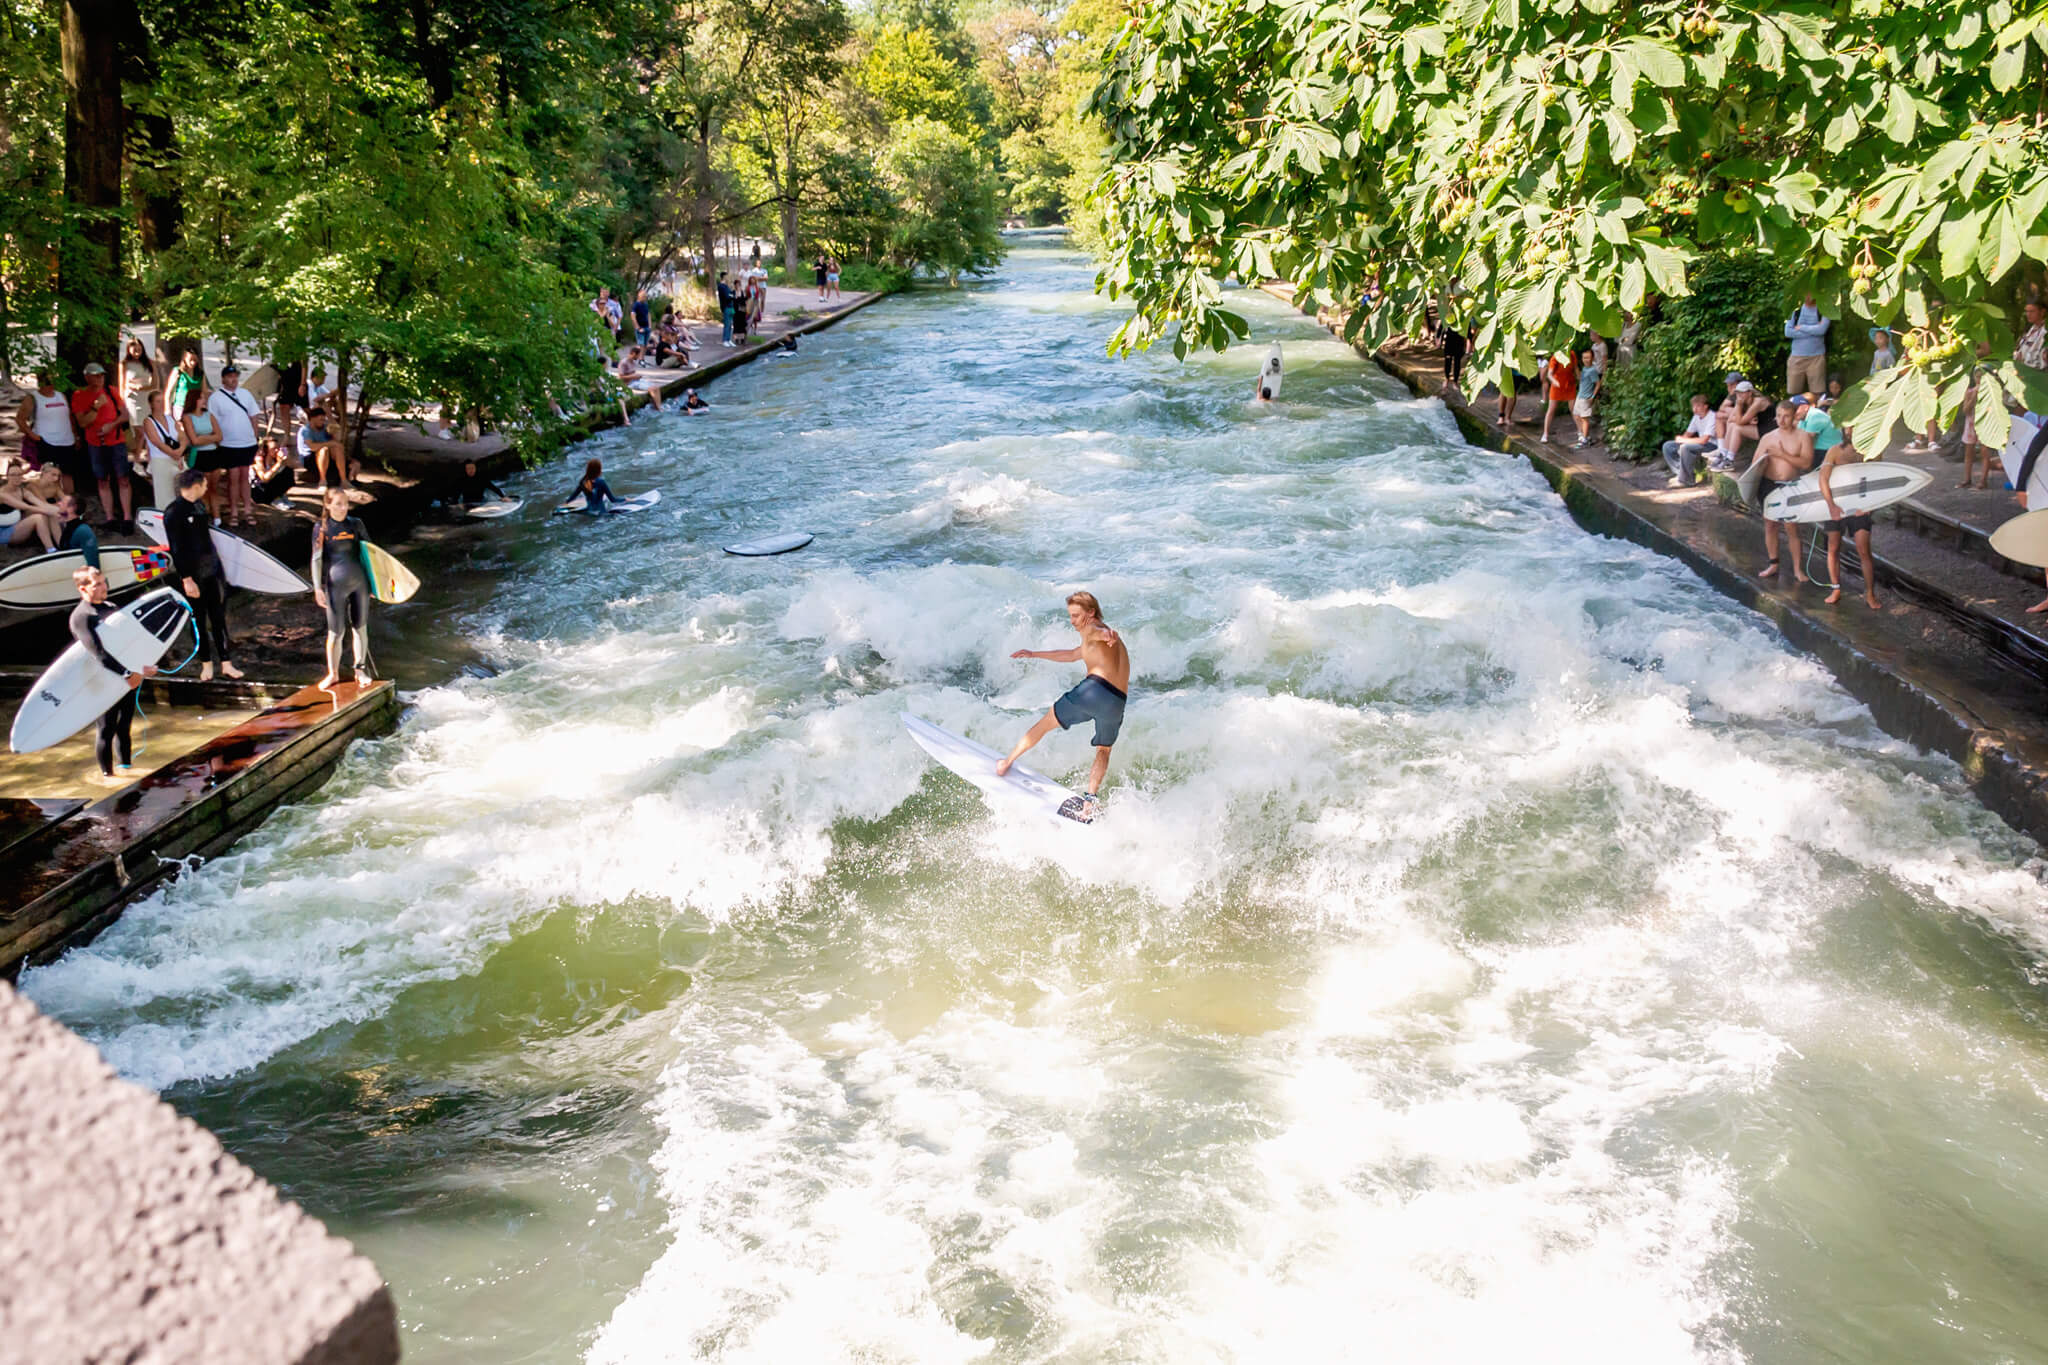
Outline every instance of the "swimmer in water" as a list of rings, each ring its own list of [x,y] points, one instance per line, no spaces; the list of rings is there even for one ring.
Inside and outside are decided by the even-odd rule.
[[[1078,647],[1055,651],[1017,650],[1010,657],[1018,659],[1033,658],[1056,662],[1084,662],[1087,672],[1081,682],[1061,697],[996,766],[997,776],[1006,776],[1017,760],[1056,727],[1064,730],[1084,720],[1093,721],[1095,755],[1084,796],[1071,798],[1060,807],[1060,814],[1084,823],[1093,821],[1100,812],[1097,794],[1106,776],[1110,754],[1124,717],[1131,668],[1129,655],[1118,634],[1103,621],[1099,601],[1088,591],[1076,591],[1066,598],[1067,616],[1082,641]]]
[[[579,494],[585,498],[585,506],[580,510],[589,515],[603,515],[612,512],[612,504],[618,500],[603,477],[601,460],[593,458],[587,462],[585,471],[571,495],[572,499]]]

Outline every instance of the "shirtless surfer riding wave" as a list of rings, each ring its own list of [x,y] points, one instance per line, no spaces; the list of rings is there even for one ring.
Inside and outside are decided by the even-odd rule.
[[[1083,822],[1093,821],[1099,812],[1098,792],[1106,776],[1111,748],[1116,741],[1124,715],[1131,668],[1129,656],[1118,634],[1103,621],[1099,601],[1088,591],[1076,591],[1066,598],[1067,614],[1081,641],[1079,647],[1054,651],[1017,650],[1010,657],[1040,659],[1055,662],[1084,662],[1087,672],[1081,682],[1061,697],[996,766],[997,776],[1006,776],[1017,760],[1056,727],[1066,729],[1085,720],[1093,720],[1095,755],[1084,796],[1063,803],[1059,813]]]

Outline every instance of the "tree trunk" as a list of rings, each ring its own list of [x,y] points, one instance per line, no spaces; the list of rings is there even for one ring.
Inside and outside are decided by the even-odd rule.
[[[781,223],[785,269],[793,285],[800,279],[800,270],[798,234],[798,205],[793,191],[785,195],[781,207]]]
[[[135,11],[125,0],[66,0],[62,16],[61,51],[66,90],[65,125],[65,191],[67,211],[82,220],[68,225],[60,246],[56,350],[66,380],[75,380],[84,364],[94,360],[110,365],[115,361],[124,285],[122,266],[122,169],[126,119],[120,84],[120,22]]]
[[[167,114],[143,112],[135,116],[149,158],[141,170],[142,191],[136,195],[140,244],[145,254],[158,255],[177,244],[181,234],[182,200],[175,175],[171,168],[176,159],[175,131],[172,119]]]
[[[693,207],[697,217],[703,253],[703,281],[707,288],[715,288],[717,276],[717,254],[713,196],[711,192],[710,119],[708,115],[700,115],[696,131],[696,193]]]

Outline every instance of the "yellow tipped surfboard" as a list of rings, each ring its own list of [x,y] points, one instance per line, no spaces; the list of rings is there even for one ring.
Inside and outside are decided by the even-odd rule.
[[[2017,515],[2001,524],[1990,537],[1991,548],[2006,559],[2025,565],[2040,567],[2048,566],[2048,508],[2040,508]]]
[[[381,548],[366,540],[361,543],[361,554],[373,597],[381,603],[396,604],[407,602],[420,588],[420,580],[399,561]]]

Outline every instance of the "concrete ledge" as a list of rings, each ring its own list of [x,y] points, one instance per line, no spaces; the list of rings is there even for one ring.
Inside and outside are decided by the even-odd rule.
[[[0,1167],[10,1178],[0,1206],[0,1357],[37,1365],[112,1362],[189,1362],[210,1365],[385,1365],[400,1358],[395,1306],[376,1268],[229,1155],[214,1137],[141,1088],[119,1080],[94,1049],[0,983]]]

